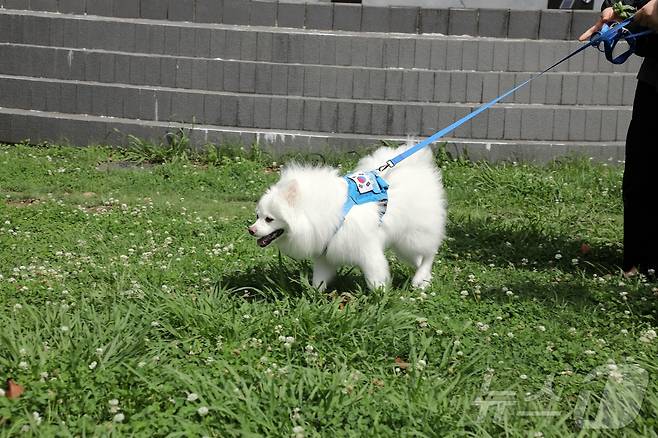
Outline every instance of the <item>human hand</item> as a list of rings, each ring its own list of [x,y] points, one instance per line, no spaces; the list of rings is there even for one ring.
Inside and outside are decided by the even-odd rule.
[[[635,14],[634,22],[635,22],[644,27],[647,27],[652,29],[658,31],[658,0],[651,0]]]
[[[594,33],[600,31],[604,24],[609,23],[615,21],[621,21],[621,18],[617,15],[612,7],[608,7],[602,11],[599,19],[596,24],[591,27],[579,37],[579,41],[588,41]],[[656,0],[652,0],[652,3],[656,3]]]

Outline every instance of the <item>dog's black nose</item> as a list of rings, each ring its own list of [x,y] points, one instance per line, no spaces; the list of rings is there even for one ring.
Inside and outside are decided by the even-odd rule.
[[[252,236],[255,235],[255,229],[252,227],[248,227],[248,231]]]

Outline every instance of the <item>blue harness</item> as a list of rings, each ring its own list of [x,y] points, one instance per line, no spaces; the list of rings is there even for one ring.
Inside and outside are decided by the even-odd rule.
[[[372,202],[378,202],[383,208],[381,216],[385,213],[385,209],[388,199],[387,190],[389,186],[387,182],[375,171],[369,171],[365,172],[357,172],[344,176],[348,189],[347,198],[343,206],[343,220],[354,206]]]

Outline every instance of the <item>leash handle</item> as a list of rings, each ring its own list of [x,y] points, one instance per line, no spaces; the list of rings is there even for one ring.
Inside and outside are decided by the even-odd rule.
[[[561,64],[585,50],[591,46],[599,48],[601,43],[605,45],[607,41],[619,40],[619,35],[625,28],[629,24],[633,21],[634,15],[615,26],[610,27],[594,34],[590,41],[534,76],[497,97],[477,108],[467,115],[391,159],[384,165],[377,168],[380,172],[393,167],[416,152],[450,133],[465,123],[469,121],[490,108],[494,105]],[[631,34],[626,38],[636,38],[652,31],[648,31],[635,34]],[[627,60],[631,53],[626,56]]]

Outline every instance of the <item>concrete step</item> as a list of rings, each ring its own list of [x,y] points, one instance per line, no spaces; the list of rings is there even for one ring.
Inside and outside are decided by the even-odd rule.
[[[460,71],[417,69],[409,70],[303,64],[288,64],[260,61],[237,61],[198,57],[189,57],[81,49],[73,49],[5,43],[0,45],[0,74],[98,82],[173,87],[188,89],[312,97],[452,103],[479,103],[488,101],[530,77],[529,73]],[[636,83],[635,73],[549,73],[507,99],[507,102],[561,105],[632,105]]]
[[[69,14],[91,15],[122,18],[136,18],[243,25],[274,26],[293,28],[371,32],[425,33],[452,35],[466,35],[505,38],[553,39],[562,40],[574,39],[598,19],[598,13],[594,11],[547,10],[541,11],[516,11],[489,9],[429,9],[414,7],[372,7],[353,4],[327,4],[281,3],[271,0],[63,0],[0,0],[0,4],[9,9],[58,12]]]
[[[83,146],[93,144],[126,145],[130,143],[130,135],[157,142],[164,142],[164,134],[182,129],[189,135],[192,145],[199,147],[209,144],[241,143],[247,145],[256,145],[276,156],[291,152],[301,152],[305,153],[335,151],[340,152],[361,151],[368,146],[381,145],[383,141],[407,141],[406,137],[368,135],[338,134],[284,130],[251,129],[208,125],[196,125],[133,120],[129,119],[26,110],[0,107],[0,137],[9,142],[17,142],[28,140],[32,143],[47,141]],[[495,140],[481,141],[457,138],[445,138],[446,149],[453,157],[464,156],[472,160],[534,162],[543,163],[566,156],[581,155],[600,162],[619,163],[624,158],[624,148],[622,142],[546,142]]]
[[[477,37],[448,37],[440,35],[409,35],[331,31],[316,31],[249,26],[234,26],[137,19],[127,19],[9,10],[0,10],[0,28],[9,30],[0,34],[0,42],[72,48],[82,48],[124,52],[271,62],[385,68],[518,72],[536,72],[549,66],[581,45],[576,41],[561,41],[487,38]],[[558,67],[555,71],[584,72],[637,72],[641,61],[640,57],[633,57],[622,66],[612,66],[596,49],[590,49]]]
[[[267,129],[278,129],[400,136],[405,135],[430,135],[471,112],[477,105],[465,104],[425,103],[249,94],[145,86],[0,75],[0,106],[43,111],[159,121],[180,122]],[[456,130],[455,135],[462,138],[487,139],[561,141],[622,141],[625,137],[632,110],[624,106],[590,106],[586,105],[567,107],[556,105],[508,104],[499,105]]]

